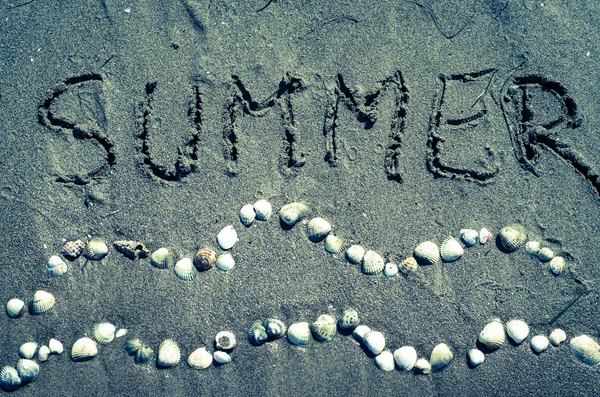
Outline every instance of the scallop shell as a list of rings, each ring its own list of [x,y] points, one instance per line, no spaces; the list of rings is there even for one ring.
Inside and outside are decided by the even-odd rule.
[[[337,331],[337,323],[336,319],[331,316],[332,315],[325,314],[318,316],[317,320],[310,325],[310,328],[316,340],[323,342],[331,341],[335,336]]]
[[[50,349],[48,346],[44,345],[40,347],[38,351],[38,359],[40,362],[44,362],[48,360],[48,358],[51,353]]]
[[[354,309],[350,308],[344,311],[338,320],[338,324],[341,330],[346,331],[354,330],[359,324],[360,320],[357,312]]]
[[[264,221],[268,221],[270,218],[272,214],[272,208],[271,204],[267,201],[263,199],[255,202],[253,206],[254,210],[256,213],[256,218],[259,220]]]
[[[440,254],[442,259],[446,262],[451,262],[457,260],[464,255],[464,250],[459,241],[452,237],[448,237],[442,244],[440,248]]]
[[[560,275],[564,270],[566,266],[566,262],[564,258],[560,256],[555,256],[550,260],[549,265],[549,270],[556,275]]]
[[[431,365],[428,360],[427,360],[423,358],[417,360],[414,367],[415,373],[419,373],[422,374],[427,375],[431,373],[432,369]]]
[[[496,349],[500,347],[505,341],[505,332],[503,324],[499,321],[492,321],[485,326],[478,336],[478,341],[490,349]]]
[[[397,265],[393,263],[387,263],[383,271],[384,275],[389,278],[396,276],[399,273],[399,269]]]
[[[352,333],[353,337],[360,343],[364,343],[364,337],[367,333],[371,331],[371,328],[365,325],[359,325],[355,327]]]
[[[152,253],[150,259],[150,263],[155,267],[161,269],[168,269],[173,267],[174,263],[173,257],[171,253],[170,253],[168,249],[163,247],[158,249]]]
[[[523,246],[527,240],[527,236],[522,225],[514,224],[513,225],[507,226],[501,229],[498,236],[501,246],[508,252],[513,252],[517,250]]]
[[[525,248],[526,252],[530,255],[533,256],[537,256],[540,250],[540,243],[536,241],[530,241],[526,243]]]
[[[511,320],[506,323],[505,328],[506,326],[506,332],[511,339],[517,344],[521,343],[528,337],[529,333],[529,327],[524,321],[520,320]]]
[[[441,371],[448,366],[452,362],[453,358],[453,354],[450,349],[446,344],[442,343],[433,348],[430,358],[431,369],[433,372],[437,372]]]
[[[564,330],[558,328],[553,330],[549,336],[549,339],[552,344],[557,347],[563,342],[567,339],[567,336]]]
[[[306,322],[298,322],[298,323],[291,324],[287,331],[287,337],[289,342],[294,345],[302,347],[305,347],[309,345],[311,337],[310,325]]]
[[[174,272],[181,280],[188,281],[194,280],[198,274],[198,270],[193,266],[191,258],[183,258],[177,262],[174,268]]]
[[[365,334],[363,338],[364,344],[373,354],[378,355],[384,350],[385,346],[385,337],[381,332],[377,331],[370,331]]]
[[[268,337],[266,330],[261,321],[255,321],[251,326],[248,331],[247,336],[250,343],[255,346],[261,345],[267,341]]]
[[[125,345],[125,349],[127,353],[127,354],[132,355],[138,352],[141,347],[142,347],[142,343],[140,339],[134,338],[126,341]]]
[[[52,337],[49,341],[48,345],[49,351],[52,354],[62,354],[64,350],[63,344],[58,340]]]
[[[484,353],[477,349],[470,349],[468,353],[468,357],[469,365],[473,367],[476,367],[480,365],[484,362],[485,358],[485,357]]]
[[[77,362],[89,360],[97,356],[98,352],[97,346],[95,341],[87,337],[84,337],[77,340],[73,345],[71,351],[71,356],[72,360]]]
[[[207,368],[212,364],[213,360],[213,356],[203,347],[201,347],[192,352],[189,356],[187,361],[189,366],[195,369],[199,369],[199,370]]]
[[[471,247],[477,245],[479,242],[479,234],[476,230],[470,229],[461,229],[459,233],[461,239],[465,245],[467,247]]]
[[[224,250],[228,250],[232,248],[236,243],[238,241],[238,237],[237,233],[232,225],[228,225],[219,232],[217,236],[217,241],[219,246]]]
[[[27,359],[20,359],[17,364],[16,369],[22,383],[27,383],[31,382],[36,379],[39,374],[39,365],[34,361]]]
[[[94,238],[87,242],[83,255],[90,260],[100,260],[105,257],[108,253],[108,247],[102,239],[98,238]]]
[[[49,259],[46,265],[46,270],[48,274],[52,277],[61,277],[66,273],[68,269],[67,265],[59,256],[53,255]]]
[[[150,254],[150,250],[146,248],[144,244],[140,242],[136,241],[131,241],[124,240],[113,242],[115,249],[126,257],[132,260],[139,259],[143,259],[147,258]]]
[[[555,254],[554,253],[550,248],[546,247],[540,249],[537,255],[540,261],[544,262],[548,262],[551,261]]]
[[[296,223],[305,217],[309,213],[309,209],[307,205],[303,203],[298,202],[294,202],[283,206],[280,210],[279,214],[280,216],[280,220],[289,227],[293,227]]]
[[[208,270],[214,266],[216,259],[216,253],[212,250],[208,248],[204,248],[197,251],[194,257],[193,262],[194,265],[198,271],[204,271]]]
[[[99,343],[103,344],[107,344],[113,341],[115,336],[116,327],[112,324],[108,322],[102,322],[94,325],[93,327],[92,334],[95,340]]]
[[[332,228],[330,223],[322,218],[318,217],[310,220],[307,225],[307,236],[310,241],[315,243],[320,241],[324,239],[330,232]]]
[[[387,351],[384,351],[375,357],[375,361],[378,367],[384,371],[391,371],[395,368],[394,363],[394,357],[391,352]]]
[[[287,329],[283,321],[273,318],[268,318],[263,322],[263,326],[269,339],[276,339],[281,337],[285,335]]]
[[[252,204],[246,204],[240,209],[239,214],[240,221],[246,226],[250,226],[252,224],[256,217],[256,213]]]
[[[584,363],[588,365],[594,366],[600,364],[600,345],[594,340],[590,337],[586,335],[581,335],[571,340],[570,343],[573,354]]]
[[[26,342],[19,347],[19,355],[24,358],[28,359],[32,359],[35,355],[38,347],[38,343],[36,342]]]
[[[330,234],[325,238],[324,247],[326,251],[332,254],[339,254],[343,252],[344,248],[343,240],[341,239],[337,236],[333,234]]]
[[[233,349],[236,345],[236,338],[234,333],[230,331],[221,331],[216,335],[215,340],[215,345],[217,349],[225,350],[229,350]]]
[[[413,346],[404,346],[394,351],[393,356],[397,365],[401,369],[408,371],[412,370],[417,360],[417,353]]]
[[[535,353],[540,354],[547,349],[549,345],[549,341],[547,337],[543,335],[537,335],[531,338],[530,344],[531,348]]]
[[[221,365],[223,364],[230,363],[232,360],[231,356],[227,353],[223,351],[215,351],[213,354],[213,358],[216,363]]]
[[[181,353],[180,349],[178,345],[174,340],[170,339],[166,339],[159,345],[157,363],[161,367],[173,367],[177,365],[180,361],[181,357]]]
[[[6,391],[11,391],[15,390],[19,388],[21,384],[21,380],[17,371],[14,367],[8,366],[3,366],[0,370],[0,388]]]
[[[219,256],[216,261],[216,266],[220,269],[224,271],[228,271],[232,269],[235,265],[235,261],[233,257],[230,253],[226,253]]]
[[[485,244],[493,239],[493,237],[490,231],[486,228],[482,228],[479,233],[478,239],[480,244]]]
[[[63,257],[71,261],[73,261],[82,255],[84,250],[85,245],[83,241],[79,240],[74,241],[69,241],[64,244],[60,252]]]
[[[52,308],[55,303],[55,299],[53,295],[47,292],[42,290],[38,290],[34,295],[30,305],[30,310],[31,314],[36,315],[42,314]]]
[[[404,274],[409,274],[418,270],[418,264],[415,258],[411,256],[406,258],[401,262],[399,266],[399,270]]]
[[[14,299],[9,300],[6,305],[6,311],[8,316],[12,318],[18,318],[22,316],[25,312],[26,311],[25,304],[22,300],[14,298]]]
[[[362,268],[362,273],[369,275],[375,275],[383,271],[385,264],[384,260],[382,256],[376,252],[372,251],[367,251],[363,257]]]
[[[346,249],[345,255],[348,261],[353,264],[357,264],[361,262],[362,261],[365,254],[365,250],[362,246],[358,245],[352,245]]]
[[[441,258],[439,248],[434,242],[430,241],[425,241],[417,246],[413,252],[413,256],[417,261],[421,265],[434,265],[439,263]]]
[[[145,364],[152,360],[154,355],[153,349],[147,345],[143,344],[135,354],[134,361],[138,364]]]

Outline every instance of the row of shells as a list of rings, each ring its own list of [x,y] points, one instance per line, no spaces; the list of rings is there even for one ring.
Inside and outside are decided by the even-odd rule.
[[[55,297],[49,292],[42,290],[37,290],[29,303],[29,307],[27,308],[23,300],[16,298],[10,299],[5,306],[7,315],[11,318],[21,318],[28,310],[31,315],[39,315],[48,311],[55,305]]]

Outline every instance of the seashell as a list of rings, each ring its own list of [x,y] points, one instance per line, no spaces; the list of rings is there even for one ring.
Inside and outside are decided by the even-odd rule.
[[[53,255],[49,259],[46,265],[46,270],[48,274],[52,277],[60,277],[67,272],[67,265],[59,256]]]
[[[126,335],[127,333],[127,329],[123,328],[121,328],[115,333],[115,337],[118,338],[120,338]]]
[[[216,266],[220,269],[224,271],[228,271],[232,269],[235,265],[235,261],[233,257],[230,253],[226,253],[219,256],[216,261]]]
[[[255,321],[251,326],[247,334],[248,339],[251,344],[255,346],[261,345],[267,341],[268,337],[266,330],[261,321]]]
[[[256,218],[256,214],[254,208],[252,204],[246,204],[240,209],[239,214],[240,221],[246,226],[250,226]]]
[[[22,300],[14,298],[14,299],[9,300],[6,305],[6,311],[8,316],[12,318],[17,318],[21,317],[24,313],[26,309],[25,304]]]
[[[96,342],[86,336],[77,340],[73,345],[71,351],[71,356],[72,360],[77,362],[89,360],[97,356],[98,352]]]
[[[134,361],[138,364],[145,364],[152,360],[154,355],[153,349],[147,345],[143,344],[135,354]]]
[[[396,276],[399,273],[399,269],[397,265],[393,263],[387,263],[383,271],[384,275],[389,278]]]
[[[432,372],[437,372],[441,371],[445,368],[451,363],[453,359],[453,355],[451,351],[447,345],[443,343],[436,345],[433,350],[431,354],[430,359],[431,368]]]
[[[268,318],[263,322],[263,326],[269,339],[276,339],[281,337],[285,335],[287,329],[283,321],[273,318]]]
[[[289,227],[293,227],[296,223],[305,217],[309,213],[309,209],[307,205],[303,203],[298,202],[294,202],[283,206],[280,210],[279,214],[280,216],[280,220]]]
[[[197,251],[194,257],[193,262],[194,265],[198,271],[204,271],[208,270],[213,267],[216,260],[216,253],[212,250],[208,248],[204,248]]]
[[[373,251],[367,251],[363,257],[362,268],[361,268],[363,273],[369,275],[375,275],[381,272],[385,268],[385,263],[383,257],[379,254]]]
[[[550,248],[546,247],[540,249],[537,255],[540,261],[545,262],[549,262],[553,258],[555,254],[554,253]]]
[[[535,353],[540,354],[547,349],[549,345],[549,341],[547,337],[543,335],[537,335],[533,337],[532,336],[530,343],[531,348]]]
[[[49,341],[48,345],[49,351],[51,354],[62,354],[64,350],[63,344],[55,338],[51,338]]]
[[[0,388],[6,391],[11,391],[15,390],[19,388],[21,384],[21,380],[17,371],[14,367],[8,366],[3,366],[0,370]]]
[[[254,210],[256,213],[256,218],[259,220],[264,221],[268,221],[270,218],[272,214],[272,208],[271,204],[267,201],[263,199],[255,202],[253,206]]]
[[[323,342],[327,342],[333,339],[336,334],[337,330],[337,320],[330,315],[324,314],[318,317],[317,320],[310,325],[310,328],[315,338],[319,341]]]
[[[28,359],[32,359],[35,355],[38,347],[38,343],[34,342],[26,342],[19,347],[19,355],[24,358]]]
[[[501,246],[508,252],[513,252],[519,249],[525,244],[527,237],[523,226],[516,224],[511,225],[501,229],[498,236]]]
[[[375,361],[378,367],[384,371],[391,371],[395,368],[394,363],[394,357],[391,352],[387,351],[384,351],[375,357]]]
[[[537,256],[540,250],[540,243],[536,241],[530,241],[526,243],[525,248],[526,252],[530,255],[533,256]]]
[[[440,263],[440,252],[438,246],[433,242],[429,241],[425,241],[417,246],[414,251],[413,256],[420,265],[434,265]]]
[[[150,263],[155,267],[161,269],[168,269],[173,267],[174,263],[173,257],[171,253],[170,253],[168,249],[163,247],[158,249],[152,253],[150,259]]]
[[[203,347],[201,347],[192,352],[189,356],[187,361],[189,366],[195,369],[199,369],[199,370],[207,368],[212,364],[213,360],[213,356]]]
[[[224,364],[229,363],[232,361],[231,356],[227,353],[223,351],[215,351],[213,354],[213,358],[216,363],[221,365]]]
[[[83,255],[90,260],[100,260],[107,255],[108,251],[108,247],[102,239],[98,238],[94,238],[87,242]]]
[[[225,350],[229,350],[233,349],[236,345],[236,338],[233,332],[227,331],[221,331],[216,335],[215,340],[215,344],[217,349]]]
[[[364,343],[364,337],[367,333],[371,331],[371,328],[365,325],[359,325],[353,330],[352,334],[355,339],[360,343]]]
[[[503,324],[499,321],[492,321],[485,326],[478,336],[478,341],[490,349],[496,349],[500,347],[505,341],[505,333]]]
[[[237,233],[232,225],[228,225],[219,232],[217,236],[217,241],[219,246],[224,250],[228,250],[232,248],[236,243],[238,241],[238,237]]]
[[[470,349],[468,353],[468,357],[469,365],[473,367],[476,367],[480,365],[484,362],[485,358],[485,357],[484,353],[477,349]]]
[[[558,328],[553,330],[549,336],[549,339],[552,344],[557,347],[563,342],[567,339],[566,333],[562,329],[558,329]]]
[[[399,270],[404,274],[408,274],[413,272],[417,270],[418,268],[418,264],[415,258],[411,256],[406,258],[401,262],[399,266]]]
[[[181,356],[181,352],[179,346],[174,340],[170,339],[166,339],[159,345],[157,363],[161,367],[173,367],[177,365],[180,361]]]
[[[310,325],[306,322],[299,322],[291,325],[290,326],[287,331],[287,337],[289,342],[294,345],[302,347],[305,347],[309,345],[311,337]]]
[[[198,271],[193,265],[191,259],[187,258],[183,258],[177,262],[174,268],[174,273],[181,279],[185,281],[190,281],[195,279],[197,275]]]
[[[324,246],[325,250],[330,253],[333,254],[339,254],[344,251],[344,247],[343,240],[341,239],[337,236],[333,234],[329,234],[325,239]]]
[[[401,369],[408,371],[412,370],[417,360],[417,353],[413,346],[404,346],[394,351],[393,356],[397,365]]]
[[[132,260],[139,259],[143,259],[147,258],[150,254],[150,250],[145,247],[143,243],[136,241],[127,241],[124,240],[112,242],[116,250],[128,258]]]
[[[365,345],[373,354],[378,355],[384,350],[385,346],[385,337],[381,332],[377,331],[369,331],[363,336],[363,341]]]
[[[479,233],[478,239],[480,244],[482,244],[482,245],[492,241],[493,237],[490,231],[486,228],[482,228]]]
[[[562,273],[566,266],[566,262],[564,258],[560,256],[556,256],[551,259],[549,263],[549,267],[552,273],[556,275],[560,275]]]
[[[38,290],[34,295],[30,305],[30,310],[31,314],[36,315],[42,314],[52,308],[55,303],[55,299],[53,295],[47,292],[42,290]]]
[[[506,323],[505,328],[506,326],[506,332],[511,339],[517,344],[521,343],[528,337],[529,333],[529,327],[524,321],[520,320],[511,320]]]
[[[365,254],[365,250],[362,246],[358,245],[352,245],[346,250],[345,255],[348,261],[353,264],[357,264],[361,262],[362,261]]]
[[[93,327],[92,334],[94,338],[98,342],[102,344],[108,344],[114,340],[115,336],[116,327],[112,324],[108,322],[102,322],[94,325]]]
[[[17,364],[16,369],[22,383],[27,383],[31,382],[36,379],[39,374],[39,365],[35,361],[27,359],[20,359]]]
[[[414,366],[415,373],[419,373],[422,374],[427,375],[431,373],[432,369],[431,365],[428,360],[427,360],[423,358],[417,360]]]
[[[85,245],[83,241],[79,240],[74,241],[69,241],[64,244],[60,252],[63,257],[71,261],[73,261],[82,255],[84,250]]]
[[[136,338],[134,338],[126,341],[125,345],[125,349],[127,353],[127,354],[132,355],[138,352],[142,346],[142,341]]]
[[[461,240],[462,240],[466,247],[471,247],[477,245],[479,242],[479,234],[476,230],[470,229],[461,229],[459,233],[460,235]]]
[[[310,220],[307,225],[307,236],[310,241],[315,243],[320,241],[324,239],[330,232],[332,228],[330,223],[322,218],[318,217]]]
[[[450,262],[455,261],[462,257],[464,253],[464,248],[460,245],[459,241],[452,237],[448,237],[442,244],[440,248],[440,254],[442,259],[446,262]]]
[[[44,345],[40,347],[38,351],[38,359],[40,362],[44,362],[48,360],[48,358],[51,353],[50,349],[48,346]]]
[[[359,324],[360,320],[357,312],[354,309],[350,308],[344,311],[338,320],[338,324],[341,330],[346,331],[354,330]]]
[[[571,339],[570,343],[573,354],[584,363],[588,365],[594,366],[600,364],[600,345],[594,340],[590,337],[586,335],[582,335],[575,338]]]

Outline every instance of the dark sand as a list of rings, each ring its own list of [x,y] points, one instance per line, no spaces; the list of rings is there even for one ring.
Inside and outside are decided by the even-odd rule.
[[[330,395],[504,395],[587,396],[600,394],[599,369],[583,365],[571,353],[567,343],[536,356],[527,342],[517,347],[508,344],[489,356],[480,368],[469,369],[465,357],[484,325],[492,318],[521,318],[530,324],[532,336],[561,326],[570,338],[584,333],[598,339],[600,333],[599,300],[600,205],[597,176],[600,170],[598,34],[600,6],[588,1],[475,0],[465,1],[274,1],[258,13],[268,1],[31,1],[4,0],[0,9],[0,303],[15,297],[28,301],[39,288],[54,293],[58,302],[49,313],[16,319],[0,316],[1,365],[16,365],[19,345],[31,339],[45,344],[52,336],[64,342],[67,352],[42,364],[39,379],[13,394],[54,396],[109,395]],[[339,235],[398,262],[423,240],[440,241],[464,227],[498,229],[517,221],[536,239],[569,258],[570,270],[558,277],[522,250],[507,256],[491,244],[470,249],[459,262],[422,268],[410,277],[369,277],[307,240],[303,225],[284,232],[276,217],[244,229],[237,217],[238,209],[264,197],[277,209],[293,200],[309,203],[313,214],[329,219]],[[456,358],[444,372],[427,376],[381,371],[352,338],[339,335],[332,341],[300,350],[283,340],[252,348],[244,336],[252,321],[275,315],[286,322],[313,321],[321,313],[341,313],[347,306],[357,309],[364,323],[384,333],[391,350],[410,344],[425,358],[437,343],[447,342]],[[71,264],[67,278],[49,279],[44,264],[67,240],[98,236],[108,241],[138,239],[152,249],[168,246],[181,258],[204,246],[216,247],[215,235],[227,224],[235,225],[241,239],[232,251],[238,263],[230,274],[214,269],[187,283],[142,261],[131,261],[112,249],[108,257],[79,270],[83,260]],[[183,362],[173,369],[157,369],[155,365],[136,365],[121,347],[127,337],[136,337],[156,348],[165,337],[179,341],[185,356],[198,347],[211,345],[217,331],[232,329],[240,339],[231,364],[196,372]],[[68,356],[71,344],[103,319],[128,329],[128,336],[102,348],[98,357],[86,363],[73,363]],[[515,156],[506,122],[514,128],[529,115],[502,101],[507,93],[533,110],[531,151],[525,150],[523,167]],[[591,290],[551,326],[549,322],[570,300]],[[383,85],[376,104],[376,122],[368,124],[368,103]],[[514,130],[520,148],[529,140]],[[364,114],[354,112],[349,95]],[[447,75],[443,98],[441,74]]]

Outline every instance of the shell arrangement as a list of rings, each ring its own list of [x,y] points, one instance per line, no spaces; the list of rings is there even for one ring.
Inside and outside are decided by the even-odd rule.
[[[417,374],[429,374],[442,371],[454,361],[454,354],[448,344],[440,343],[432,348],[428,358],[421,357],[413,346],[403,346],[390,350],[382,333],[360,323],[359,312],[349,307],[338,316],[331,313],[320,314],[312,321],[299,321],[287,326],[281,319],[270,318],[254,321],[246,331],[246,339],[251,345],[259,346],[285,337],[290,344],[303,349],[309,348],[313,340],[323,343],[331,342],[338,334],[352,337],[374,356],[374,364],[384,371],[413,371]],[[386,278],[393,278],[401,274],[408,276],[423,266],[434,266],[459,260],[468,248],[489,243],[494,237],[488,229],[462,229],[457,237],[448,236],[439,247],[434,241],[425,241],[420,244],[398,264],[387,262],[382,254],[355,244],[347,244],[343,238],[334,233],[332,224],[321,216],[306,220],[312,210],[306,203],[295,202],[283,206],[278,213],[282,228],[291,229],[302,222],[306,225],[306,237],[310,242],[323,244],[324,251],[358,266],[364,275],[373,276],[383,273]],[[171,270],[181,280],[192,281],[202,273],[216,267],[224,272],[231,271],[236,263],[232,252],[238,240],[238,233],[233,225],[228,225],[219,232],[215,239],[218,247],[225,252],[219,254],[209,247],[199,247],[193,258],[181,258],[177,261],[169,248],[161,247],[152,252],[141,242],[130,240],[115,241],[113,245],[117,251],[133,261],[148,258],[151,265],[159,270]],[[41,370],[39,364],[48,360],[50,355],[60,355],[63,351],[63,344],[52,337],[47,344],[40,346],[36,341],[27,341],[18,349],[20,358],[14,367],[6,365],[0,369],[0,389],[11,391],[35,380]],[[530,335],[530,327],[522,319],[513,319],[504,323],[499,319],[491,319],[474,340],[474,346],[466,354],[468,366],[473,368],[483,364],[487,353],[506,345],[507,336],[514,345],[522,344]],[[537,241],[527,241],[527,235],[523,226],[514,223],[501,229],[497,236],[500,249],[508,254],[524,247],[527,253],[545,263],[552,274],[558,276],[568,269],[567,261]],[[69,263],[83,257],[87,261],[100,261],[109,254],[109,247],[102,239],[90,237],[86,240],[66,241],[57,255],[51,255],[44,268],[50,277],[68,277]],[[130,338],[124,344],[125,353],[133,356],[136,364],[144,365],[156,361],[157,367],[168,368],[180,364],[182,352],[177,342],[171,339],[163,340],[156,349],[136,338]],[[128,331],[124,328],[119,329],[110,322],[98,322],[91,327],[90,337],[82,337],[71,345],[70,358],[76,362],[91,360],[116,339],[124,336]],[[230,363],[237,340],[233,331],[221,331],[215,337],[215,351],[211,354],[206,347],[200,346],[188,354],[187,363],[192,369],[203,370],[215,363],[221,365]],[[13,298],[6,303],[6,313],[11,318],[19,318],[28,311],[32,315],[40,315],[52,309],[56,302],[54,295],[46,291],[40,290],[35,293],[28,306],[21,299]],[[592,366],[600,365],[600,344],[590,336],[581,335],[569,340],[573,355],[584,364]],[[273,214],[272,204],[265,200],[259,200],[255,203],[243,205],[238,214],[240,222],[246,229],[256,221],[268,222]],[[531,351],[539,355],[551,346],[558,347],[568,339],[566,333],[557,327],[547,336],[539,333],[529,340]]]

